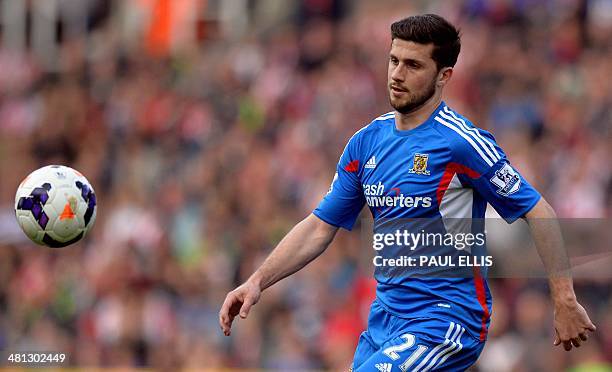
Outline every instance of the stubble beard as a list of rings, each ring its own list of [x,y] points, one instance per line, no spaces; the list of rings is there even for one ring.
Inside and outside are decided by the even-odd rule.
[[[422,94],[415,96],[410,95],[408,102],[401,104],[394,103],[391,94],[392,94],[389,90],[389,100],[392,107],[397,111],[402,114],[408,114],[414,111],[424,105],[435,93],[436,89],[435,80],[434,80],[427,89]]]

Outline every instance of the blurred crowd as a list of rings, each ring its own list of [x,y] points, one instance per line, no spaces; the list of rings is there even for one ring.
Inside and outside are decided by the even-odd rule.
[[[541,0],[383,1],[300,0],[291,2],[270,0],[226,2],[243,4],[243,18],[231,9],[208,15],[222,1],[191,1],[205,18],[194,23],[196,37],[174,48],[164,41],[164,17],[159,12],[172,6],[164,0],[122,2],[91,0],[83,32],[64,35],[58,44],[56,64],[50,66],[32,52],[0,46],[0,350],[51,350],[67,352],[71,366],[146,366],[170,370],[181,368],[258,368],[284,370],[347,370],[373,296],[372,268],[361,263],[361,232],[341,232],[325,254],[302,271],[267,290],[247,320],[238,320],[229,339],[218,328],[218,311],[226,293],[247,278],[286,232],[316,206],[330,184],[338,157],[350,135],[379,115],[390,111],[385,88],[390,22],[411,14],[433,11],[446,17],[462,29],[462,52],[444,101],[493,134],[521,173],[544,194],[562,218],[609,218],[612,190],[610,139],[612,97],[611,72],[612,0]],[[553,347],[552,312],[544,279],[494,279],[489,282],[495,299],[489,341],[474,371],[612,371],[612,297],[609,278],[576,280],[577,293],[599,330],[582,348],[568,353]],[[67,164],[86,175],[96,190],[98,205],[97,223],[85,241],[61,250],[42,249],[27,241],[14,221],[13,203],[16,186],[31,170],[53,163]],[[147,17],[128,17],[126,7],[138,5],[150,10]],[[143,29],[126,27],[136,18]]]

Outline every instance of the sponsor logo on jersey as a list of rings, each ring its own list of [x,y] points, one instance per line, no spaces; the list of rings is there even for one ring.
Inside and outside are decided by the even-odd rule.
[[[428,196],[408,196],[401,193],[400,192],[399,188],[393,188],[388,191],[390,192],[385,192],[385,186],[380,181],[376,184],[363,184],[362,187],[368,206],[373,207],[391,207],[414,208],[420,207],[427,208],[432,207],[432,198]]]
[[[501,168],[496,171],[494,175],[489,181],[498,187],[497,193],[504,196],[508,196],[516,192],[520,189],[520,178],[517,172],[506,162]]]
[[[429,155],[425,154],[415,153],[414,155],[412,168],[408,172],[411,173],[422,175],[430,175],[430,171],[428,170],[427,169],[427,164]]]
[[[366,162],[365,167],[365,168],[370,169],[374,169],[376,166],[376,159],[374,155]]]
[[[374,366],[381,372],[391,372],[392,365],[391,364],[391,363],[378,363]]]

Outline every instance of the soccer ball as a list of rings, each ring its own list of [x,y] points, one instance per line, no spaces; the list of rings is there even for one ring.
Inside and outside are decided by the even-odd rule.
[[[15,200],[15,212],[18,224],[27,236],[35,243],[55,248],[65,247],[78,241],[86,235],[95,222],[97,209],[94,190],[86,178],[79,172],[69,167],[58,165],[49,165],[34,171],[23,180],[17,190]]]

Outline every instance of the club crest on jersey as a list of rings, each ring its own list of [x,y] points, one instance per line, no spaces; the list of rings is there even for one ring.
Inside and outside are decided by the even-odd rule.
[[[494,175],[490,180],[492,183],[498,187],[497,193],[504,196],[507,196],[512,194],[519,190],[520,186],[520,178],[517,172],[507,163],[505,163],[504,166],[497,170]]]
[[[408,172],[411,173],[422,175],[430,175],[430,171],[428,170],[427,169],[427,164],[429,155],[425,154],[415,153],[414,155],[412,168]]]

